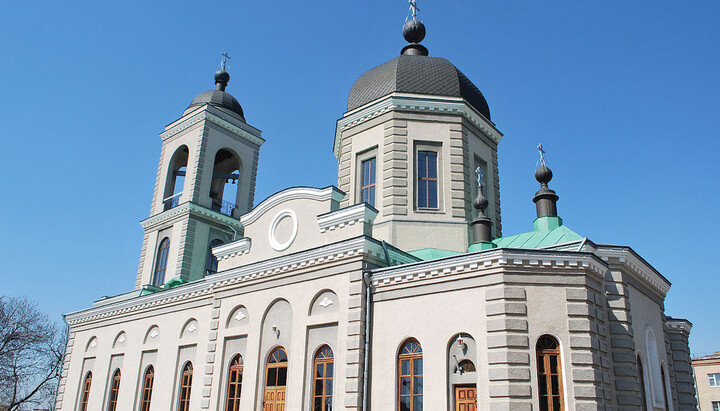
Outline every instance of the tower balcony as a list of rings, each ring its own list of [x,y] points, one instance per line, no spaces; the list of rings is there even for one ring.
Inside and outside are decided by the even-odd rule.
[[[237,206],[234,203],[220,199],[212,198],[212,203],[211,210],[216,211],[228,216],[233,216],[233,212]]]
[[[178,206],[179,205],[179,201],[182,194],[182,192],[177,193],[173,195],[173,196],[165,198],[163,201],[163,211],[167,211]]]

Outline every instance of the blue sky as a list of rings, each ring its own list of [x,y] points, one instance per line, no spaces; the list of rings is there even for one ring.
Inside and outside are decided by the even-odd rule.
[[[195,95],[211,88],[222,50],[231,54],[229,91],[242,103],[248,122],[262,130],[267,142],[261,149],[255,204],[284,187],[296,185],[326,186],[336,183],[336,162],[331,151],[336,120],[343,114],[351,85],[363,72],[396,56],[404,44],[400,31],[408,9],[404,0],[281,2],[200,2],[196,1],[58,2],[48,1],[8,2],[0,16],[0,134],[2,141],[0,222],[1,294],[30,296],[53,316],[87,307],[98,297],[125,292],[134,286],[142,234],[138,222],[148,216],[163,127],[178,118]],[[499,149],[503,231],[507,235],[530,230],[534,216],[536,145],[542,141],[555,176],[550,186],[560,195],[559,211],[567,226],[596,242],[630,245],[674,284],[665,303],[668,315],[689,318],[694,324],[690,345],[695,353],[718,350],[717,296],[720,285],[716,246],[720,231],[717,208],[720,202],[717,157],[720,150],[720,3],[714,0],[674,1],[489,1],[418,0],[431,55],[447,57],[481,89],[489,103],[493,120],[505,135]]]

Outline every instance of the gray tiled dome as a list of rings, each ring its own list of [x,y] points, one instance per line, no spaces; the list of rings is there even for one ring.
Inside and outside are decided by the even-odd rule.
[[[208,90],[198,95],[191,103],[186,111],[192,108],[206,104],[227,109],[239,115],[244,120],[244,112],[239,102],[230,94],[224,91],[218,90]]]
[[[352,110],[391,93],[395,92],[456,97],[462,97],[490,121],[490,114],[488,105],[483,95],[473,83],[449,61],[443,58],[418,55],[402,55],[364,73],[355,83],[350,92],[348,100],[348,111]]]

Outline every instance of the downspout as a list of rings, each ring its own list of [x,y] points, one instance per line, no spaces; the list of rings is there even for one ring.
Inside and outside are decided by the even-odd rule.
[[[363,278],[366,288],[366,301],[365,324],[365,342],[364,346],[365,354],[363,376],[363,396],[362,407],[363,411],[367,411],[369,407],[368,402],[368,385],[370,354],[371,324],[371,308],[372,301],[371,296],[372,288],[370,278],[370,272],[365,272]]]
[[[235,241],[237,238],[237,230],[230,225],[228,225],[228,227],[233,233],[233,237],[232,241]]]

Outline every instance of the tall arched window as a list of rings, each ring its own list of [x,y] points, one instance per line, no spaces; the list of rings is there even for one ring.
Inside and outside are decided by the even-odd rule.
[[[281,346],[272,351],[268,359],[266,367],[266,374],[264,398],[264,410],[268,411],[283,410],[285,405],[285,393],[287,381],[287,368],[288,364],[287,353]]]
[[[219,239],[213,239],[208,246],[208,251],[206,259],[206,274],[216,273],[218,268],[218,261],[216,256],[212,253],[212,249],[223,244],[223,241]]]
[[[229,369],[228,383],[227,398],[226,411],[238,411],[239,409],[241,393],[243,372],[243,360],[242,355],[238,354],[233,357]]]
[[[92,372],[88,372],[85,377],[83,384],[83,390],[82,390],[80,406],[79,411],[87,411],[88,402],[90,390],[92,382]]]
[[[332,349],[326,345],[319,349],[314,359],[314,376],[313,411],[332,411],[332,406],[333,385],[334,377],[334,357]]]
[[[179,401],[178,406],[178,411],[188,411],[191,409],[189,408],[193,373],[193,367],[191,362],[187,362],[183,368],[181,380],[181,385]]]
[[[638,373],[641,395],[641,408],[643,411],[647,411],[647,396],[645,386],[645,378],[643,365],[640,357],[638,354],[637,359],[637,363]]]
[[[141,403],[141,411],[149,411],[150,407],[152,391],[154,380],[154,369],[152,365],[147,368],[147,369],[144,375],[143,384],[142,398]]]
[[[121,378],[121,373],[119,368],[114,373],[112,378],[108,406],[108,411],[114,411],[116,410],[119,391],[119,387]]]
[[[167,266],[169,251],[170,241],[168,237],[164,237],[161,241],[157,251],[155,269],[152,285],[160,287],[165,283],[165,275]]]
[[[661,377],[663,389],[664,399],[665,403],[665,407],[664,407],[666,411],[669,411],[670,407],[669,404],[669,400],[667,388],[665,370],[664,366],[661,365],[660,370],[661,368]]]
[[[398,411],[422,411],[423,407],[423,365],[422,348],[418,341],[414,339],[409,339],[403,344],[398,357]]]
[[[564,408],[564,404],[562,382],[562,368],[560,360],[560,351],[558,342],[553,336],[544,335],[539,338],[536,347],[536,353],[538,373],[539,395],[540,411],[562,411]]]

